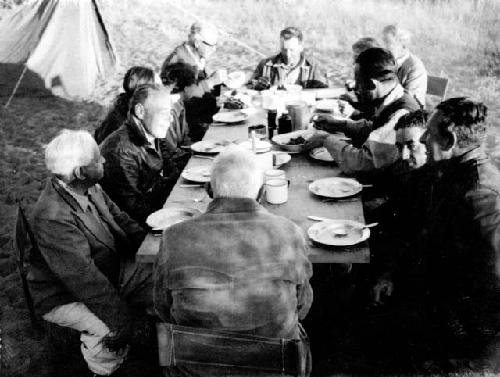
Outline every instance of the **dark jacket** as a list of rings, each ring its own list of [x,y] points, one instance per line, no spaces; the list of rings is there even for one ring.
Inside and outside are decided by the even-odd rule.
[[[278,85],[283,81],[287,74],[281,53],[277,55],[263,60],[258,65],[250,80],[255,80],[264,77],[270,80],[270,86]],[[327,77],[316,64],[302,56],[300,65],[298,77],[295,83],[300,85],[304,88],[324,88],[328,87]]]
[[[105,139],[108,136],[116,130],[126,121],[127,117],[129,103],[129,99],[126,93],[120,93],[117,97],[113,104],[113,106],[99,127],[95,130],[94,135],[97,144],[101,144]]]
[[[424,167],[425,174],[418,172],[419,182],[409,182],[408,190],[398,199],[399,203],[393,210],[392,231],[386,236],[400,240],[398,262],[395,269],[403,275],[410,271],[420,279],[419,283],[426,287],[429,309],[432,313],[437,313],[442,329],[452,325],[455,332],[458,322],[468,338],[463,344],[467,346],[474,344],[478,347],[472,352],[481,352],[480,341],[489,339],[500,330],[500,172],[478,149],[464,155]]]
[[[128,257],[133,257],[144,238],[145,231],[116,206],[98,185],[89,189],[89,195],[101,218],[106,224],[110,232],[106,232],[89,209],[82,209],[74,197],[55,179],[48,180],[44,190],[36,203],[32,216],[33,231],[39,250],[32,250],[29,259],[30,265],[28,279],[37,310],[42,315],[50,311],[57,306],[77,301],[83,303],[112,330],[118,329],[125,324],[128,316],[125,302],[120,297],[118,283],[120,268],[120,261]]]
[[[132,117],[131,117],[116,131],[105,140],[100,146],[101,152],[106,161],[104,165],[104,177],[101,183],[103,188],[115,203],[131,217],[142,224],[151,213],[161,208],[178,178],[179,173],[175,165],[171,160],[169,152],[163,148],[156,148],[149,145],[144,132]]]

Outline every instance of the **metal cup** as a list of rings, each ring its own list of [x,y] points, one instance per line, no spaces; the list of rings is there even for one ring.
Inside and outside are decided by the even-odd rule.
[[[310,117],[309,108],[306,102],[300,101],[295,102],[287,103],[287,109],[292,121],[292,131],[304,129],[308,127]]]

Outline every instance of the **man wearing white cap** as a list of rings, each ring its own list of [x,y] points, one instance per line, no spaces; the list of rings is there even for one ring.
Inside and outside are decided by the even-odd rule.
[[[188,36],[188,40],[177,47],[174,50],[165,60],[162,66],[162,74],[167,66],[173,63],[180,62],[189,64],[198,68],[198,76],[200,87],[206,92],[210,91],[213,87],[220,84],[225,80],[227,75],[225,70],[220,70],[216,71],[210,75],[207,74],[206,67],[206,63],[216,50],[217,40],[217,30],[212,24],[203,24],[196,22],[190,27],[190,32]]]

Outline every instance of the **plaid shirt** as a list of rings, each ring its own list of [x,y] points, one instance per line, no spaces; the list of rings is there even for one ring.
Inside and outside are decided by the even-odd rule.
[[[308,59],[302,56],[299,65],[295,68],[291,70],[287,69],[285,65],[281,54],[262,60],[258,65],[252,76],[250,81],[258,79],[262,77],[269,79],[271,86],[283,84],[298,84],[305,88],[324,88],[328,87],[328,81],[325,73],[321,71],[319,67]],[[293,80],[288,78],[289,75],[293,76]]]
[[[306,242],[300,229],[289,220],[270,214],[254,200],[239,198],[217,198],[209,206],[206,213],[196,218],[170,227],[164,233],[154,271],[154,299],[155,307],[162,320],[188,326],[247,333],[268,337],[291,338],[298,339],[298,319],[304,318],[312,303],[312,290],[308,281],[312,274],[312,266],[306,256]]]

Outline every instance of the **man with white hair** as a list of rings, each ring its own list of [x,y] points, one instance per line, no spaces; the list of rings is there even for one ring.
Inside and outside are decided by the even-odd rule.
[[[289,220],[268,213],[258,202],[263,182],[263,174],[251,152],[237,147],[231,147],[218,156],[213,165],[210,184],[213,198],[206,212],[198,217],[172,226],[164,232],[154,271],[154,302],[157,313],[166,322],[197,328],[234,332],[272,338],[305,340],[298,321],[306,316],[312,302],[312,290],[308,281],[312,274],[312,267],[307,257],[307,244],[300,228]],[[195,364],[190,370],[201,375],[240,375],[234,371],[224,368],[208,372]],[[231,350],[226,352],[244,352],[244,350]]]
[[[45,158],[47,167],[52,174],[36,204],[33,213],[33,231],[37,245],[31,250],[29,259],[30,269],[28,280],[37,310],[45,320],[81,332],[81,350],[89,369],[97,375],[110,375],[123,363],[128,347],[130,316],[129,311],[131,307],[144,311],[152,306],[152,288],[151,271],[134,263],[134,256],[145,236],[145,231],[114,204],[97,183],[102,178],[104,161],[92,136],[86,131],[64,130],[46,146]]]
[[[162,66],[161,75],[163,77],[167,66],[174,63],[185,63],[196,67],[198,71],[199,86],[203,91],[208,92],[212,90],[215,86],[223,83],[228,78],[224,70],[218,70],[209,75],[206,69],[207,62],[216,50],[218,34],[217,30],[212,24],[195,22],[191,26],[187,41],[176,47],[172,53],[166,58]]]
[[[418,100],[421,105],[425,107],[425,103],[427,88],[427,72],[421,60],[411,53],[408,46],[412,35],[406,30],[394,24],[388,25],[383,29],[383,40],[386,47],[395,57],[398,67],[397,75],[403,87]]]
[[[137,87],[130,101],[128,119],[120,128],[110,135],[106,139],[100,146],[102,154],[106,160],[104,167],[104,176],[101,182],[103,188],[115,203],[132,218],[141,224],[145,223],[147,217],[153,212],[161,208],[178,178],[179,172],[169,151],[164,148],[160,148],[161,143],[158,139],[165,139],[171,124],[171,110],[170,99],[168,91],[149,85]]]

